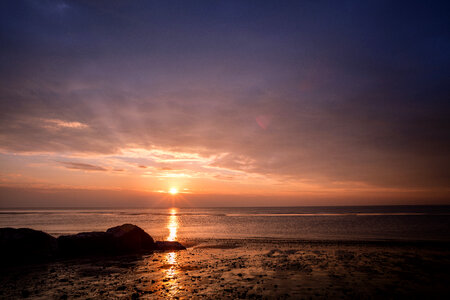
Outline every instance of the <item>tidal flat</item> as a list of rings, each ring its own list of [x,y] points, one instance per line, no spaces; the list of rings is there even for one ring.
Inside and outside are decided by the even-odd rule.
[[[52,263],[2,267],[0,293],[0,299],[30,298],[35,299],[159,299],[190,299],[194,298],[219,299],[278,299],[373,298],[377,299],[394,298],[450,298],[450,251],[447,244],[437,243],[320,241],[256,240],[199,240],[183,241],[189,249],[183,251],[157,252],[140,255],[83,258],[74,260],[59,260]]]

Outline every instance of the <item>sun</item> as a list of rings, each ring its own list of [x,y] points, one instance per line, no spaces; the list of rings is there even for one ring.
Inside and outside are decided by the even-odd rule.
[[[171,189],[170,187],[169,193],[173,195],[177,194],[178,193],[178,189],[174,187],[172,187]]]

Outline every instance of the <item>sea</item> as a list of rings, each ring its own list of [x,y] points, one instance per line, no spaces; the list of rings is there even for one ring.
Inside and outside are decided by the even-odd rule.
[[[90,231],[104,231],[108,228],[126,223],[134,224],[142,228],[157,240],[177,240],[182,241],[200,239],[234,239],[333,240],[378,241],[450,241],[450,206],[382,206],[322,207],[238,207],[204,208],[92,208],[0,209],[0,227],[29,228],[44,231],[56,237],[58,236]]]

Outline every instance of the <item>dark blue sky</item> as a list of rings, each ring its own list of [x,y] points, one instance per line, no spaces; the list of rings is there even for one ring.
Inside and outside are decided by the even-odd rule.
[[[131,146],[146,149],[158,148],[217,157],[209,165],[286,182],[310,183],[330,190],[337,185],[426,192],[448,197],[450,177],[450,103],[450,6],[448,1],[77,1],[30,1],[0,1],[0,147],[6,156],[0,163],[7,166],[10,154],[34,153],[112,155]],[[78,123],[84,130],[50,130],[48,124]],[[100,160],[96,160],[100,170],[105,167]]]

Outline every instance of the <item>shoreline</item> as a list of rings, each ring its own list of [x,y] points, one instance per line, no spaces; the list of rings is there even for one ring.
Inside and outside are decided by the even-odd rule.
[[[414,245],[421,246],[419,245],[430,246],[436,245],[450,246],[450,240],[438,239],[423,240],[403,239],[405,240],[399,239],[309,239],[287,238],[280,238],[255,237],[251,238],[182,238],[177,241],[185,243],[216,241],[244,243],[282,243],[305,244],[338,244],[359,245],[357,244],[366,245],[384,245],[388,246],[397,245],[401,246]]]
[[[1,276],[0,298],[13,299],[25,296],[34,299],[110,298],[127,299],[203,298],[212,299],[231,299],[254,298],[264,299],[333,298],[365,298],[446,297],[450,295],[450,249],[446,247],[437,247],[427,244],[414,245],[402,243],[396,245],[380,243],[302,242],[298,243],[253,240],[245,241],[239,240],[209,239],[186,244],[188,250],[159,252],[137,255],[98,257],[88,257],[66,260],[59,260],[44,264],[10,267]]]

